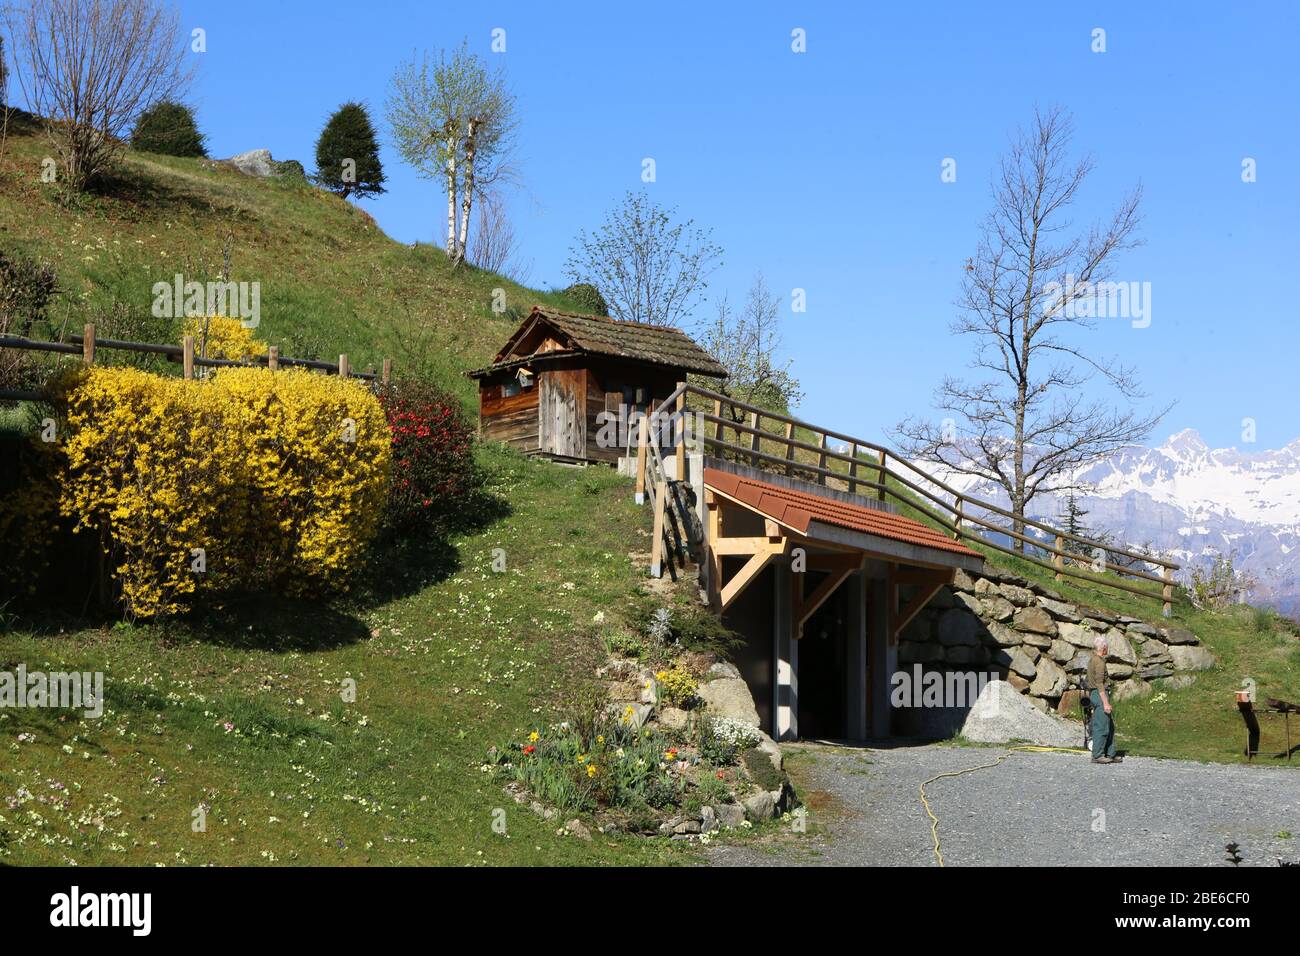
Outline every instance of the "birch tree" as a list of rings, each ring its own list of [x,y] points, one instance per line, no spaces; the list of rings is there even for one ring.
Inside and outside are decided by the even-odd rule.
[[[803,399],[799,383],[792,373],[792,359],[781,359],[780,298],[771,292],[761,272],[755,276],[740,310],[733,309],[726,294],[717,300],[713,320],[701,324],[698,333],[701,346],[728,370],[728,376],[722,386],[712,379],[701,379],[700,384],[742,401],[788,414]],[[732,414],[737,422],[744,413],[731,405]]]
[[[456,265],[466,258],[471,217],[477,192],[511,174],[507,160],[517,124],[515,99],[507,87],[502,69],[490,70],[480,58],[469,51],[467,43],[454,52],[441,51],[435,59],[427,53],[399,66],[392,79],[387,100],[387,115],[399,154],[423,177],[442,182],[447,195],[446,255]]]
[[[1067,216],[1093,166],[1091,158],[1071,159],[1072,120],[1058,108],[1036,113],[1032,126],[1016,134],[992,184],[993,207],[982,227],[977,250],[965,267],[953,334],[972,341],[974,378],[946,377],[936,391],[935,406],[950,416],[944,424],[929,418],[908,417],[894,428],[898,444],[913,458],[996,484],[1010,500],[1015,532],[1024,533],[1025,508],[1040,491],[1079,488],[1069,476],[1081,466],[1146,437],[1168,408],[1152,413],[1138,412],[1131,403],[1144,397],[1133,370],[1088,349],[1083,332],[1094,328],[1093,309],[1084,307],[1100,283],[1108,282],[1120,253],[1138,244],[1140,185],[1122,199],[1109,218],[1083,229],[1075,229]]]
[[[45,119],[46,128],[69,185],[80,189],[111,163],[124,148],[126,131],[135,118],[157,103],[177,97],[191,82],[193,71],[183,63],[186,51],[177,13],[150,0],[28,0],[10,7],[5,16],[14,47],[15,75],[32,111]]]
[[[663,326],[679,326],[704,298],[710,276],[721,264],[722,249],[713,242],[711,230],[696,226],[693,220],[674,222],[675,209],[665,209],[643,193],[628,192],[621,203],[608,213],[603,224],[594,233],[580,232],[565,264],[566,274],[578,283],[589,283],[598,289],[615,318]]]

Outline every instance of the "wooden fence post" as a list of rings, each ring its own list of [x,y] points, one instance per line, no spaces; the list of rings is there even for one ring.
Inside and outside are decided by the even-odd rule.
[[[852,494],[856,492],[856,483],[858,464],[857,465],[858,451],[858,447],[855,441],[850,447],[850,452],[852,459],[849,469],[848,488],[849,493]]]
[[[1172,613],[1173,583],[1173,570],[1167,566],[1163,568],[1162,577],[1164,580],[1164,584],[1162,588],[1162,597],[1163,601],[1162,614],[1165,618],[1171,617]]]
[[[339,357],[338,368],[338,373],[341,378],[345,378],[349,377],[350,368],[348,358],[346,354],[341,354]]]
[[[794,423],[791,421],[786,424],[785,434],[786,444],[786,453],[785,457],[787,461],[786,472],[786,476],[793,476],[794,472],[794,461],[795,447],[793,443],[794,427]]]
[[[1063,580],[1062,569],[1064,565],[1064,559],[1062,555],[1058,554],[1052,554],[1052,563],[1056,569],[1054,579],[1058,582]],[[1059,551],[1064,551],[1064,540],[1063,536],[1058,534],[1055,538],[1055,548]]]
[[[751,411],[750,416],[749,425],[752,430],[750,442],[751,454],[751,466],[757,468],[759,464],[758,452],[761,450],[760,445],[760,419],[758,413]]]
[[[93,366],[95,361],[95,327],[93,323],[88,323],[84,325],[83,338],[83,363],[87,366]]]
[[[878,500],[883,502],[885,499],[885,489],[888,475],[885,452],[880,451],[878,461],[878,466],[880,482],[881,487],[877,491]]]
[[[384,358],[382,365],[382,383],[387,386],[391,383],[392,361],[390,358]]]
[[[636,467],[635,499],[637,504],[643,504],[645,499],[647,458],[649,435],[649,419],[647,414],[642,413],[639,419]]]
[[[195,337],[192,335],[186,335],[183,339],[183,378],[191,381],[194,377],[195,343]]]
[[[268,369],[272,371],[277,371],[279,367],[279,346],[268,346],[267,365]]]
[[[686,382],[680,382],[677,387],[682,390],[677,397],[676,408],[678,419],[678,431],[676,445],[676,478],[680,481],[686,478],[685,418],[686,398],[685,392]]]
[[[818,445],[821,450],[818,461],[819,472],[817,477],[819,482],[823,485],[827,485],[827,479],[824,472],[827,462],[826,450],[827,446],[827,436],[824,431],[820,435]]]
[[[954,516],[954,539],[959,541],[962,537],[963,511],[963,500],[962,496],[958,495],[955,500]]]

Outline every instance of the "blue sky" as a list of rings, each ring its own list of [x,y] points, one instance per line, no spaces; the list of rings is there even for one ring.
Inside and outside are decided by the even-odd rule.
[[[757,270],[785,297],[786,346],[806,390],[802,416],[877,441],[903,414],[928,411],[933,385],[968,361],[968,345],[948,335],[963,266],[989,204],[989,177],[1013,129],[1030,121],[1035,105],[1061,104],[1076,116],[1076,147],[1098,163],[1073,217],[1080,225],[1102,216],[1139,180],[1145,186],[1143,247],[1123,255],[1116,278],[1152,284],[1150,327],[1109,319],[1089,334],[1092,347],[1138,368],[1153,403],[1178,400],[1155,437],[1193,426],[1212,446],[1241,445],[1242,418],[1256,420],[1258,447],[1277,447],[1300,436],[1292,394],[1300,345],[1291,294],[1300,224],[1300,82],[1293,67],[1300,7],[1294,4],[951,3],[870,5],[716,4],[330,3],[187,0],[180,5],[185,26],[208,31],[192,99],[216,157],[262,146],[311,166],[315,139],[331,109],[354,97],[370,103],[384,139],[383,102],[393,67],[418,50],[457,46],[465,37],[474,51],[504,64],[521,107],[517,159],[525,187],[509,199],[535,285],[564,284],[562,264],[576,231],[594,226],[625,190],[639,188],[642,158],[657,161],[652,197],[711,227],[727,256],[710,289],[739,301]],[[445,199],[385,147],[389,194],[365,206],[399,241],[437,240]],[[789,291],[806,289],[808,312],[790,313]],[[492,29],[506,30],[507,53],[490,53]],[[1244,157],[1257,160],[1258,182],[1240,180]],[[807,53],[791,52],[792,29],[806,30]],[[956,159],[957,182],[940,182],[941,162]],[[1106,53],[1091,52],[1092,30],[1106,29]]]

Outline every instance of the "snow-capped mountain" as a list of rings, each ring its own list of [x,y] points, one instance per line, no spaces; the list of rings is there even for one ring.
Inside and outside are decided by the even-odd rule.
[[[1212,561],[1219,553],[1231,557],[1235,566],[1258,583],[1249,596],[1253,602],[1272,606],[1293,617],[1300,613],[1300,438],[1277,450],[1241,451],[1235,448],[1210,449],[1195,430],[1185,429],[1156,447],[1129,446],[1080,470],[1075,477],[1090,489],[1076,496],[1076,503],[1088,512],[1083,521],[1088,528],[1109,531],[1117,542],[1151,546],[1188,566]],[[1006,499],[994,485],[958,474],[941,474],[946,483],[981,498],[1006,506]],[[1039,495],[1028,508],[1033,517],[1058,525],[1065,504],[1052,495]]]

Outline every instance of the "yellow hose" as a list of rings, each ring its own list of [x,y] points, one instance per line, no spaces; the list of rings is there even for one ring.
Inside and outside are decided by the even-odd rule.
[[[960,776],[982,769],[987,769],[997,766],[1013,753],[1017,751],[1036,752],[1087,753],[1087,751],[1080,748],[1064,748],[1035,745],[1020,745],[1010,748],[993,762],[955,771],[942,772],[920,783],[920,797],[924,808],[932,823],[933,850],[940,868],[945,866],[940,847],[940,842],[937,830],[939,820],[930,808],[925,792],[925,787],[929,784],[941,779]]]

